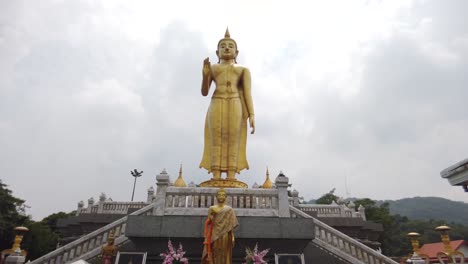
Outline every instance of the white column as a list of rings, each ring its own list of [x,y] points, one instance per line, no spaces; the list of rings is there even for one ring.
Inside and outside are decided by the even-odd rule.
[[[170,179],[169,175],[164,168],[163,170],[160,174],[156,176],[157,184],[156,182],[157,187],[156,194],[154,201],[154,204],[153,215],[160,215],[158,216],[164,215],[165,206],[166,194],[167,187],[168,187],[170,183]]]
[[[287,189],[289,186],[289,178],[285,176],[282,172],[280,172],[275,181],[276,188],[278,189],[279,208],[278,209],[279,217],[290,217],[289,202],[288,192]]]

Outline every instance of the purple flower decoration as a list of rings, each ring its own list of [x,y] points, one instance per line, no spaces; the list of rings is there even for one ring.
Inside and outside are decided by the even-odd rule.
[[[266,264],[267,262],[263,259],[266,255],[268,253],[269,249],[266,249],[260,252],[258,252],[258,244],[256,244],[253,251],[251,249],[247,248],[246,249],[246,254],[245,261],[247,261],[242,264]]]
[[[171,241],[170,239],[168,242],[168,251],[165,253],[161,253],[160,256],[164,259],[163,264],[189,264],[188,258],[184,257],[185,251],[183,251],[183,248],[181,243],[179,243],[179,247],[175,251]]]

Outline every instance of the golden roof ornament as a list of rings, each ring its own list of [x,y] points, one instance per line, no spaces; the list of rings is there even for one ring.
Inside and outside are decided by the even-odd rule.
[[[267,166],[266,171],[266,179],[262,186],[262,188],[267,189],[271,189],[273,185],[273,184],[269,177],[269,171]]]
[[[231,38],[230,33],[228,28],[227,26],[225,33],[224,38],[220,39],[218,43],[218,48],[219,46],[221,42],[221,41],[226,40],[230,40],[234,42],[236,46],[236,50],[237,48],[237,44],[235,40]]]
[[[28,228],[22,226],[14,228],[15,235],[14,242],[11,249],[5,249],[0,252],[2,256],[7,255],[11,255],[15,253],[15,252],[19,252],[22,256],[27,256],[27,251],[20,248],[23,238],[26,232],[30,231],[29,230]]]
[[[109,233],[107,241],[107,244],[101,247],[101,253],[99,257],[100,258],[104,260],[103,262],[106,263],[111,263],[112,258],[116,256],[119,248],[116,244],[115,246],[115,241],[114,230],[112,229]]]
[[[187,187],[187,186],[182,176],[182,163],[180,166],[179,175],[175,182],[174,181],[174,186],[177,187]]]

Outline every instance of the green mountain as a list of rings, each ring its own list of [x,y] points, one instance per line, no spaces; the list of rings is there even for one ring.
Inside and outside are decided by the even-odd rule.
[[[416,197],[412,198],[406,198],[394,201],[392,200],[384,201],[389,203],[391,214],[399,214],[403,216],[406,216],[411,219],[428,220],[443,220],[447,222],[447,224],[453,223],[457,223],[465,225],[468,225],[468,203],[454,201],[438,197]],[[381,204],[383,201],[379,201]]]

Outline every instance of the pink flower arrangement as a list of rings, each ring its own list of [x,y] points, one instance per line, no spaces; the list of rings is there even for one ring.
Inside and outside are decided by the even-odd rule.
[[[188,259],[183,255],[186,253],[183,249],[182,244],[179,243],[179,246],[177,250],[175,250],[170,240],[169,239],[168,244],[168,251],[165,253],[161,253],[160,256],[164,259],[163,264],[189,264]]]
[[[256,244],[253,251],[251,249],[247,248],[246,249],[246,253],[245,262],[242,264],[267,264],[267,262],[263,259],[266,255],[268,253],[269,249],[266,249],[260,252],[258,252],[258,244]]]

